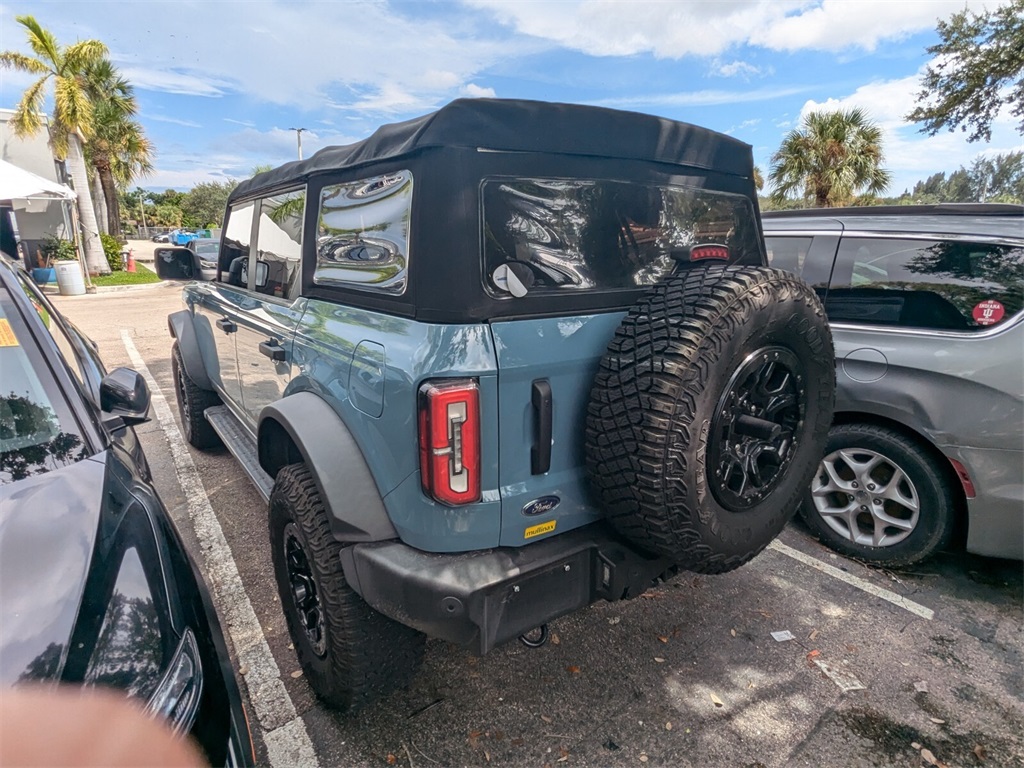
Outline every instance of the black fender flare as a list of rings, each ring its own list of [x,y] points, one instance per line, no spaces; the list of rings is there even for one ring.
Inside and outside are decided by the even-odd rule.
[[[339,414],[319,395],[306,391],[293,394],[267,406],[261,412],[257,435],[258,456],[261,467],[273,478],[283,466],[300,461],[307,466],[313,477],[328,515],[332,533],[338,541],[351,543],[383,541],[399,537],[388,515],[380,493],[361,450]]]
[[[215,387],[207,374],[198,344],[193,322],[193,317],[191,312],[187,310],[181,310],[168,315],[168,327],[170,334],[178,343],[186,373],[197,386],[205,390],[215,391]]]

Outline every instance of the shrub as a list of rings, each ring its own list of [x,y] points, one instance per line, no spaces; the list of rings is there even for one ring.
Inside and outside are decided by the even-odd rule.
[[[113,236],[106,234],[101,234],[100,236],[103,249],[107,260],[111,270],[116,271],[123,269],[121,254],[122,246],[120,242]]]
[[[72,241],[51,235],[45,238],[40,248],[46,260],[46,266],[50,266],[54,260],[77,260],[77,250],[75,245]]]

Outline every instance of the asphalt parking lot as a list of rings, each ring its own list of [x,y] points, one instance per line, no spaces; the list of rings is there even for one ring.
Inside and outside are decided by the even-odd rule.
[[[161,495],[209,579],[232,644],[261,763],[284,765],[394,765],[421,768],[444,765],[587,766],[629,765],[670,766],[1024,766],[1024,581],[1021,564],[947,553],[907,573],[873,570],[828,552],[794,524],[770,550],[734,573],[713,577],[684,575],[629,603],[601,604],[552,624],[552,642],[534,651],[514,642],[480,659],[443,642],[431,641],[422,670],[411,688],[350,717],[320,707],[300,675],[276,597],[267,544],[265,504],[226,450],[203,453],[185,448],[177,431],[165,316],[181,306],[179,289],[162,285],[56,300],[59,308],[97,342],[108,367],[143,367],[157,386],[154,420],[138,429]]]

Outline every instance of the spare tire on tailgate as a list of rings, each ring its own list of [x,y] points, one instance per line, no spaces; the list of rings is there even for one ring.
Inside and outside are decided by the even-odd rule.
[[[722,573],[745,563],[769,544],[796,511],[822,456],[833,412],[835,373],[832,339],[822,306],[813,290],[791,273],[760,267],[711,266],[674,274],[651,289],[626,315],[604,355],[591,394],[586,427],[587,470],[613,527],[640,547],[675,561],[681,568],[702,573]]]

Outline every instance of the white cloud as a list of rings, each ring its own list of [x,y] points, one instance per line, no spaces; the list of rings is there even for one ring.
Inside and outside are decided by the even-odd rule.
[[[705,90],[658,94],[649,94],[605,99],[596,102],[603,106],[635,109],[659,107],[698,107],[771,100],[806,92],[809,88],[802,86],[774,87],[743,91]]]
[[[934,28],[937,20],[967,7],[997,6],[1010,0],[793,0],[736,0],[732,2],[664,2],[660,0],[564,0],[548,3],[513,0],[463,0],[467,5],[492,12],[502,23],[526,34],[595,56],[622,56],[649,53],[658,58],[678,59],[684,56],[716,56],[736,44],[748,43],[774,50],[792,51],[801,49],[838,50],[853,47],[871,51],[883,40],[898,40],[912,33]]]
[[[496,93],[494,89],[489,87],[483,87],[479,86],[474,83],[467,83],[460,91],[463,96],[474,98],[496,98]]]
[[[771,67],[764,69],[740,60],[736,60],[728,62],[723,62],[716,60],[711,63],[710,74],[723,77],[740,77],[745,80],[749,80],[752,77],[758,77],[773,74],[775,70]]]
[[[123,66],[119,67],[123,76],[131,82],[133,86],[139,89],[194,96],[215,97],[223,95],[229,87],[228,80],[208,77],[181,71],[156,69],[131,65]]]
[[[144,120],[162,122],[193,128],[201,128],[202,125],[193,121],[160,115],[146,114],[141,116]]]
[[[239,120],[231,118],[223,118],[224,122],[226,122],[252,128],[255,127],[255,124],[249,121]]]

